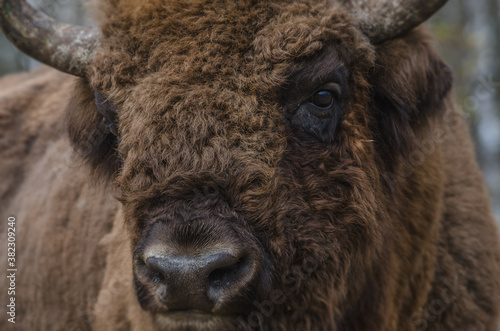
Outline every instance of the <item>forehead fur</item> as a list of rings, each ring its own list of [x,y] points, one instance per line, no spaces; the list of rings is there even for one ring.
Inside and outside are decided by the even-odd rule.
[[[286,147],[287,129],[283,121],[283,112],[279,104],[280,92],[286,86],[288,78],[304,64],[320,56],[324,47],[334,44],[340,60],[348,62],[352,76],[361,75],[372,63],[370,46],[341,10],[324,3],[307,2],[231,1],[175,1],[159,0],[141,1],[109,0],[98,5],[103,36],[90,79],[93,86],[105,94],[118,105],[120,128],[122,139],[119,149],[125,160],[120,179],[121,185],[135,197],[139,196],[138,192],[154,196],[169,183],[195,175],[216,174],[239,179],[241,183],[269,182],[273,177]],[[357,86],[366,85],[358,81]],[[347,119],[343,125],[350,125]]]
[[[330,2],[316,1],[289,2],[285,1],[259,1],[255,0],[229,1],[186,0],[182,1],[160,0],[95,0],[96,13],[103,33],[101,55],[96,58],[97,65],[92,75],[95,86],[117,95],[119,91],[108,91],[114,87],[121,89],[125,86],[136,84],[139,79],[153,72],[173,70],[183,75],[184,83],[219,80],[226,83],[248,88],[260,86],[259,90],[273,89],[284,82],[290,63],[313,56],[328,43],[336,42],[350,48],[351,55],[364,48],[366,54],[367,42],[350,24],[350,20],[340,7]],[[184,75],[190,70],[191,75]]]

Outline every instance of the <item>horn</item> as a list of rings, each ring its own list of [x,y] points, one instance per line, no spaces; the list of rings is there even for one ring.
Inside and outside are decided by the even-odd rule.
[[[425,21],[429,18],[445,4],[448,0],[357,0],[355,1],[348,1],[346,4],[353,13],[353,16],[357,19],[357,23],[360,28],[374,44],[378,44],[406,33]]]
[[[86,69],[100,34],[98,29],[87,27],[77,27],[67,24],[57,22],[43,13],[37,11],[24,0],[0,0],[0,27],[11,42],[21,51],[39,61],[63,72],[76,76],[85,77]]]

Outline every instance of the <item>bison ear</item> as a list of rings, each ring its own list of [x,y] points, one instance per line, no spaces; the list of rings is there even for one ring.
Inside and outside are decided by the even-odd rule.
[[[410,33],[405,37],[386,42],[377,47],[377,64],[371,80],[373,88],[373,101],[380,142],[384,141],[392,156],[400,154],[411,147],[411,142],[420,128],[427,123],[430,118],[443,112],[444,101],[452,86],[453,78],[451,71],[447,65],[443,63],[433,48],[431,39],[426,32],[419,28]]]
[[[104,177],[109,180],[117,170],[119,166],[119,158],[116,151],[117,145],[117,137],[109,130],[109,123],[98,111],[96,104],[96,98],[94,92],[85,79],[79,79],[76,84],[67,109],[68,130],[70,140],[77,153],[81,155],[91,168],[92,173],[100,178]]]

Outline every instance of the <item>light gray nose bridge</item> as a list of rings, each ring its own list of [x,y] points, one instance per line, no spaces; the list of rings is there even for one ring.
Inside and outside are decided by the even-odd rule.
[[[195,256],[188,255],[182,256],[170,256],[167,258],[160,255],[153,255],[145,258],[148,265],[156,265],[163,270],[170,270],[174,273],[184,274],[185,273],[203,273],[207,269],[211,268],[215,261],[219,262],[222,260],[228,263],[237,262],[237,258],[229,252],[219,251],[215,252],[210,252]]]

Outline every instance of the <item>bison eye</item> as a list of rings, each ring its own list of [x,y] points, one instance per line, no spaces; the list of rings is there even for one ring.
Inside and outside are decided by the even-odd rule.
[[[109,122],[108,125],[109,131],[115,136],[119,138],[118,130],[115,124],[111,122]]]
[[[328,108],[332,106],[334,99],[333,92],[324,90],[325,91],[320,91],[315,93],[312,97],[310,101],[312,104],[319,108]]]
[[[118,129],[116,124],[117,122],[117,113],[114,104],[110,101],[103,95],[97,91],[95,91],[95,105],[96,103],[98,113],[103,117],[103,121],[107,127],[110,133],[111,133],[119,139]]]
[[[342,112],[344,96],[344,91],[340,83],[330,82],[323,85],[316,89],[306,93],[298,99],[296,103],[290,103],[288,107],[285,105],[285,118],[290,126],[316,137],[325,142],[332,142],[334,138],[334,134]],[[293,99],[295,96],[291,96]]]

